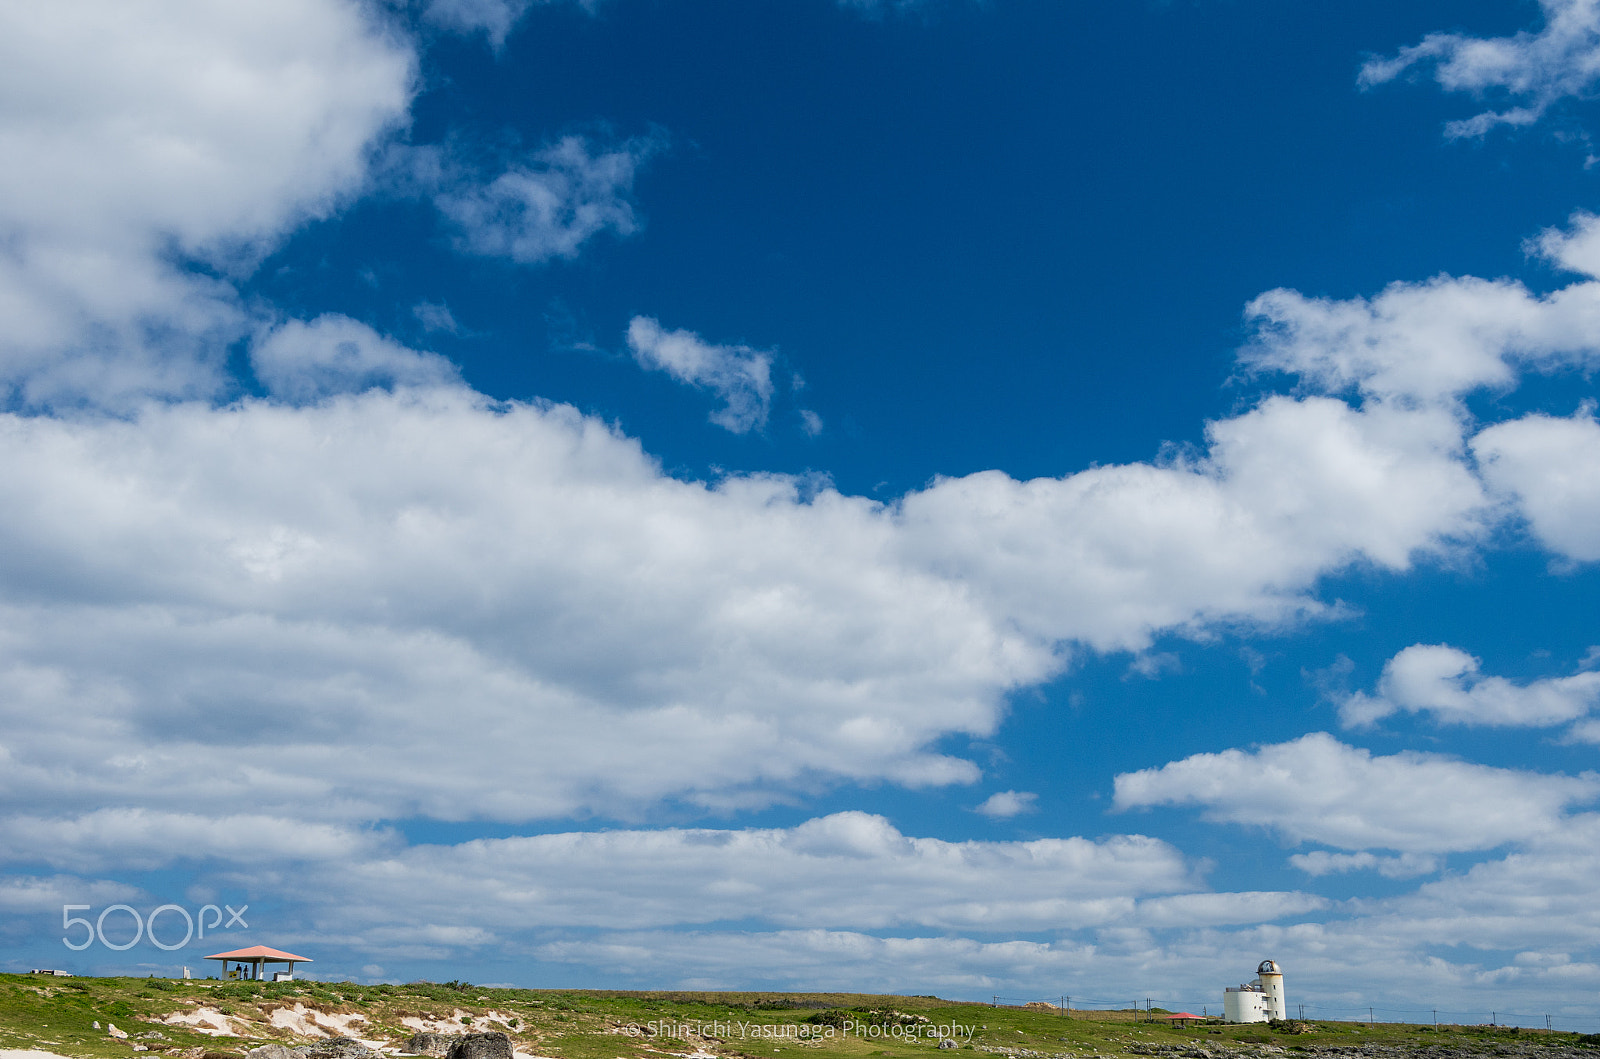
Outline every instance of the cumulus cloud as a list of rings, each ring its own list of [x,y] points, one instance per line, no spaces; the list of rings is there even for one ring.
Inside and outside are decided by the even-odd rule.
[[[39,876],[9,874],[0,877],[0,910],[14,917],[39,914],[60,914],[63,904],[81,903],[107,904],[138,899],[143,894],[138,887],[111,880],[96,880],[67,875]]]
[[[1472,450],[1486,482],[1498,492],[1511,498],[1539,542],[1557,554],[1577,561],[1600,561],[1600,428],[1588,407],[1565,419],[1536,413],[1485,428],[1472,439]]]
[[[1357,693],[1340,704],[1339,715],[1346,727],[1365,727],[1397,711],[1429,713],[1439,723],[1506,726],[1550,726],[1584,717],[1600,700],[1600,672],[1582,672],[1569,677],[1543,679],[1520,685],[1501,677],[1480,675],[1480,660],[1451,646],[1416,644],[1401,651],[1386,663],[1375,696]]]
[[[419,923],[465,924],[483,907],[495,907],[499,928],[560,927],[652,928],[756,920],[785,927],[812,926],[879,929],[903,926],[990,931],[1057,929],[1143,919],[1143,897],[1195,891],[1197,883],[1182,855],[1167,843],[1135,835],[1098,839],[1042,839],[1025,842],[946,841],[905,835],[880,816],[845,811],[785,829],[668,829],[565,833],[410,848],[390,857],[363,858],[311,871],[313,877],[330,876],[323,887],[344,923],[359,924],[402,908]],[[1278,916],[1306,906],[1306,895],[1209,895],[1193,911],[1208,921],[1229,922],[1243,904],[1279,903]],[[1170,915],[1157,905],[1151,915]]]
[[[1571,214],[1565,228],[1549,227],[1527,242],[1526,249],[1531,254],[1536,254],[1564,270],[1589,277],[1600,277],[1600,217],[1582,209]]]
[[[1394,283],[1373,299],[1313,299],[1292,290],[1274,290],[1256,297],[1245,311],[1256,332],[1240,357],[1248,369],[1297,374],[1307,385],[1324,392],[1354,391],[1381,399],[1448,400],[1479,389],[1512,389],[1521,369],[1552,370],[1569,366],[1592,367],[1600,362],[1600,283],[1585,281],[1539,297],[1514,281],[1442,276],[1420,283]]]
[[[665,331],[656,319],[642,316],[631,319],[626,340],[639,364],[649,370],[662,370],[681,383],[713,391],[724,403],[724,407],[712,413],[711,421],[737,434],[765,426],[774,389],[771,377],[772,354],[741,345],[715,345],[686,330]]]
[[[1330,907],[1325,898],[1297,892],[1214,892],[1205,889],[1184,857],[1168,843],[1138,835],[1003,842],[951,841],[906,835],[881,817],[859,812],[836,813],[787,828],[608,830],[477,840],[454,845],[401,846],[392,833],[313,825],[298,834],[293,821],[254,813],[207,819],[191,813],[96,810],[77,817],[12,817],[1,829],[11,862],[149,868],[179,849],[190,864],[213,865],[208,882],[276,887],[292,878],[297,898],[286,931],[337,930],[343,946],[371,954],[446,953],[526,943],[544,931],[576,932],[690,928],[729,932],[752,922],[779,929],[924,930],[981,934],[1111,928],[1138,930],[1269,922]],[[485,907],[497,909],[491,926],[481,922]]]
[[[593,237],[607,230],[622,238],[634,234],[639,226],[630,194],[639,166],[660,147],[657,138],[638,138],[598,152],[587,138],[571,135],[533,153],[486,182],[437,150],[414,154],[412,166],[423,175],[412,178],[439,183],[434,204],[456,229],[458,249],[481,256],[506,258],[521,264],[536,264],[555,259],[571,259]]]
[[[493,404],[459,387],[345,395],[299,409],[262,403],[154,408],[128,421],[0,418],[4,615],[0,667],[9,805],[157,804],[175,808],[203,792],[209,805],[363,819],[411,814],[519,819],[591,811],[632,812],[663,797],[758,803],[825,778],[935,785],[976,779],[974,765],[927,748],[948,733],[992,733],[1006,688],[1042,679],[1058,665],[1051,651],[1012,632],[947,581],[898,559],[894,521],[884,506],[826,491],[804,500],[795,481],[733,477],[715,487],[668,478],[631,440],[567,408]],[[184,764],[221,755],[257,761],[251,775],[197,776]]]
[[[458,371],[450,361],[435,354],[414,351],[375,333],[370,327],[340,315],[328,314],[309,322],[290,321],[260,336],[251,348],[251,362],[258,379],[275,395],[293,401],[306,401],[331,394],[360,391],[376,387],[449,385],[459,381]]]
[[[1594,878],[1600,877],[1600,813],[1572,815],[1555,829],[1531,831],[1515,851],[1423,884],[1417,890],[1378,902],[1363,902],[1357,915],[1318,930],[1326,944],[1337,946],[1350,943],[1374,952],[1385,945],[1397,953],[1419,953],[1441,946],[1458,946],[1467,953],[1486,954],[1497,950],[1518,955],[1502,965],[1474,966],[1470,956],[1456,972],[1461,977],[1457,988],[1533,993],[1543,982],[1559,995],[1588,980],[1600,984],[1600,970],[1565,954],[1590,952],[1600,945],[1600,909],[1595,900]]]
[[[183,861],[224,860],[230,865],[276,866],[310,860],[345,862],[374,853],[393,839],[390,834],[307,822],[303,820],[246,813],[211,816],[190,812],[156,812],[133,808],[99,810],[75,816],[0,816],[0,860],[12,863],[37,863],[79,871],[152,870]]]
[[[1351,850],[1387,849],[1416,854],[1489,849],[1562,828],[1566,809],[1600,797],[1600,774],[1587,772],[1575,777],[1493,768],[1435,755],[1408,752],[1384,757],[1340,743],[1326,733],[1314,733],[1288,743],[1196,755],[1160,767],[1119,775],[1115,781],[1115,806],[1122,810],[1168,805],[1201,807],[1206,820],[1267,828],[1293,843],[1309,841]]]
[[[563,406],[497,405],[458,385],[338,395],[295,408],[271,402],[155,407],[121,420],[0,416],[0,740],[12,763],[0,781],[15,811],[122,804],[176,810],[202,794],[217,812],[295,812],[335,822],[419,815],[519,820],[586,812],[632,813],[665,798],[723,807],[766,803],[821,783],[885,781],[915,786],[975,781],[977,766],[934,745],[949,736],[989,736],[1003,715],[1006,692],[1055,675],[1074,648],[1140,649],[1159,631],[1296,618],[1317,607],[1306,591],[1322,573],[1358,562],[1397,568],[1471,527],[1480,500],[1450,415],[1275,398],[1240,417],[1211,424],[1211,452],[1197,465],[1101,467],[1064,478],[1019,482],[994,472],[939,482],[888,505],[775,476],[731,476],[714,485],[670,478],[628,438]],[[343,319],[280,329],[271,363],[298,398],[370,379],[373,366],[430,372]],[[251,776],[192,777],[184,763],[223,756],[258,759]],[[330,767],[341,746],[365,750]]]
[[[1269,291],[1251,302],[1246,313],[1256,330],[1239,354],[1246,370],[1296,374],[1308,389],[1409,406],[1452,403],[1478,389],[1512,389],[1522,371],[1594,370],[1600,363],[1600,280],[1600,218],[1578,211],[1563,228],[1550,228],[1528,242],[1529,251],[1586,278],[1539,297],[1514,281],[1442,276],[1420,283],[1395,283],[1373,298],[1313,299],[1291,290]],[[1523,518],[1543,545],[1566,558],[1591,562],[1600,555],[1600,432],[1587,405],[1567,419],[1537,413],[1484,427],[1470,443],[1483,480]]]
[[[1005,791],[993,794],[974,810],[979,813],[999,820],[1031,812],[1036,811],[1037,794],[1030,792]]]
[[[996,979],[1014,980],[1027,976],[1059,983],[1063,974],[1083,967],[1093,954],[1094,945],[1074,942],[984,941],[958,937],[878,937],[856,932],[813,929],[757,932],[620,932],[597,939],[547,942],[533,950],[544,961],[604,968],[611,974],[652,981],[671,980],[701,988],[735,988],[753,982],[785,982],[790,989],[834,991],[846,979],[864,991],[905,991],[910,987],[947,991],[989,987]]]
[[[1481,487],[1460,460],[1460,424],[1445,410],[1378,407],[1358,412],[1339,400],[1272,397],[1244,415],[1208,424],[1209,451],[1202,461],[1170,465],[1136,464],[1101,467],[1056,479],[1016,480],[996,471],[945,480],[905,497],[900,506],[906,550],[922,566],[950,577],[1029,634],[1050,642],[1077,642],[1101,650],[1144,650],[1157,630],[1196,630],[1218,621],[1282,622],[1317,612],[1320,605],[1302,590],[1325,571],[1357,562],[1397,570],[1480,531]]]
[[[1436,855],[1409,853],[1392,856],[1379,856],[1367,851],[1356,853],[1333,853],[1323,849],[1289,856],[1289,864],[1313,877],[1364,870],[1375,870],[1381,875],[1391,878],[1408,878],[1431,873],[1438,869],[1440,860]]]
[[[411,95],[415,58],[408,46],[374,22],[367,6],[343,0],[286,0],[282,3],[214,5],[133,0],[98,0],[75,5],[11,4],[0,15],[0,95],[12,103],[0,109],[0,150],[9,161],[0,174],[0,384],[27,403],[78,403],[86,400],[125,407],[148,395],[212,395],[225,385],[225,345],[245,333],[249,323],[230,280],[306,218],[323,215],[363,184],[368,147],[403,118]]]
[[[1553,104],[1565,98],[1586,98],[1600,78],[1600,6],[1593,0],[1539,0],[1545,23],[1535,32],[1521,31],[1509,37],[1485,38],[1439,31],[1387,58],[1375,58],[1363,66],[1359,82],[1367,87],[1393,80],[1414,66],[1431,64],[1435,80],[1444,90],[1499,96],[1512,105],[1447,124],[1446,131],[1450,137],[1477,137],[1500,125],[1523,126],[1538,121]]]

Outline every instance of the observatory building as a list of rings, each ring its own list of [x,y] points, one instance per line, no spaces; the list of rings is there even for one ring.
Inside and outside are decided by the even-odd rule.
[[[1287,1018],[1282,974],[1277,964],[1271,960],[1263,960],[1258,968],[1258,977],[1250,983],[1226,988],[1224,994],[1224,1019],[1231,1023],[1245,1023],[1266,1022],[1273,1019]]]

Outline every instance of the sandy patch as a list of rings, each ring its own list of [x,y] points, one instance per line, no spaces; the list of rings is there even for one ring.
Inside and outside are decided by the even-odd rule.
[[[329,1036],[324,1030],[315,1024],[303,1004],[298,1003],[291,1007],[279,1007],[272,1010],[268,1020],[270,1026],[281,1029],[286,1029],[300,1036],[322,1038]]]
[[[0,1049],[0,1059],[66,1059],[68,1058],[55,1053],[39,1050],[9,1049]]]
[[[342,1014],[333,1014],[312,1010],[311,1017],[318,1024],[334,1031],[334,1036],[345,1036],[360,1039],[351,1029],[356,1022],[364,1023],[369,1021],[366,1015],[358,1013]]]
[[[214,1036],[235,1036],[231,1018],[214,1008],[201,1006],[190,1012],[175,1012],[160,1020],[163,1024],[187,1027],[203,1034]]]
[[[377,1050],[393,1050],[392,1046],[364,1038],[351,1029],[357,1024],[369,1022],[368,1016],[360,1013],[338,1014],[325,1012],[315,1008],[309,1008],[298,1002],[291,1007],[281,1006],[272,1009],[268,1017],[269,1025],[275,1028],[285,1029],[301,1037],[314,1038],[324,1038],[336,1036],[349,1037]]]
[[[401,1019],[401,1024],[416,1031],[455,1034],[491,1031],[495,1029],[509,1030],[511,1020],[518,1017],[513,1014],[495,1011],[480,1015],[476,1015],[458,1008],[448,1018],[432,1019],[412,1016]],[[463,1018],[472,1018],[471,1024],[464,1022]],[[497,1028],[488,1023],[499,1023]]]

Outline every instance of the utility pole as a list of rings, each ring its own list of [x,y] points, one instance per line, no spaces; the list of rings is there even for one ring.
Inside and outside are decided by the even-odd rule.
[[[1436,1028],[1438,1024],[1437,1009],[1433,1009],[1433,1021]]]
[[[1304,1004],[1302,1003],[1297,1005],[1299,1014],[1299,1019],[1303,1022],[1305,1017],[1304,1010]]]
[[[1369,1006],[1369,1025],[1375,1025],[1375,1016],[1373,1008]]]

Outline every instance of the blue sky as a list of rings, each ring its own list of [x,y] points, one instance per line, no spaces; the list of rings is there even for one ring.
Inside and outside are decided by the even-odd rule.
[[[618,987],[823,988],[1203,1006],[1271,957],[1308,1011],[1513,1011],[1589,1030],[1600,984],[1600,631],[1600,447],[1592,375],[1600,360],[1600,223],[1594,216],[1593,4],[850,0],[106,2],[0,14],[0,387],[0,858],[7,968],[173,974],[216,940],[163,950],[116,910],[87,949],[62,948],[62,907],[250,905],[249,926],[224,935],[313,955],[318,976]]]

